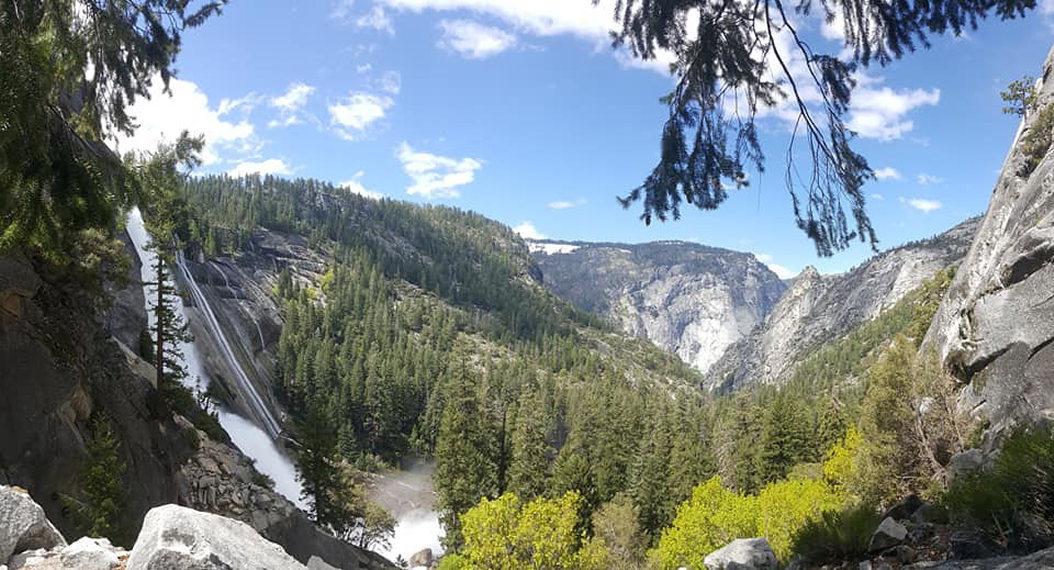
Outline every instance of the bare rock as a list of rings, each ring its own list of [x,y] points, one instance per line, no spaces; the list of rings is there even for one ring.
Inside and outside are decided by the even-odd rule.
[[[704,563],[708,570],[777,570],[778,566],[777,560],[773,551],[765,538],[736,539],[720,549],[706,556]]]
[[[307,570],[304,566],[287,554],[280,546],[263,538],[247,524],[235,520],[174,505],[166,505],[149,510],[127,565],[127,570],[169,570],[175,568],[190,570]]]
[[[879,552],[896,546],[902,544],[905,540],[908,534],[907,528],[891,518],[885,518],[880,524],[872,536],[869,545],[869,552]]]
[[[67,542],[47,518],[42,507],[35,503],[26,491],[15,487],[0,486],[0,521],[4,521],[0,528],[0,560],[8,560],[13,554],[36,549],[50,549],[56,546],[65,546]]]

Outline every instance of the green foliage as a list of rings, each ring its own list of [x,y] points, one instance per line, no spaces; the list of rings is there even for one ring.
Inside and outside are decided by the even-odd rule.
[[[125,539],[122,521],[124,502],[124,488],[122,480],[126,467],[118,456],[120,444],[110,425],[110,420],[98,412],[91,419],[91,434],[87,441],[87,454],[81,465],[78,473],[80,493],[78,499],[64,494],[61,498],[63,503],[69,509],[78,528],[86,535],[94,537],[105,537],[122,544]]]
[[[1010,114],[1019,116],[1023,116],[1034,110],[1037,104],[1037,96],[1035,87],[1036,83],[1036,79],[1031,76],[1027,75],[1010,83],[1005,90],[1000,93],[1001,100],[1008,105],[1002,108],[1003,114]]]
[[[1027,179],[1043,160],[1054,141],[1054,104],[1048,104],[1039,110],[1036,116],[1031,122],[1026,133],[1019,144],[1024,160],[1018,170],[1017,175]]]
[[[793,540],[792,552],[802,556],[805,561],[816,564],[837,563],[859,560],[866,556],[871,537],[881,521],[881,517],[873,508],[863,505],[857,505],[841,511],[834,510],[822,512],[818,518],[807,522],[800,528]]]
[[[1018,428],[1006,440],[999,455],[991,465],[956,480],[944,498],[951,516],[956,521],[979,525],[997,542],[1015,549],[1028,551],[1047,546],[1054,533],[1054,436],[1050,427],[1038,428]]]
[[[467,570],[587,570],[605,568],[606,553],[596,542],[588,541],[577,530],[577,514],[581,498],[573,491],[559,498],[552,499],[540,498],[525,504],[513,494],[507,493],[493,500],[485,499],[463,515],[461,523],[465,543],[461,553],[467,563],[461,567]]]
[[[105,143],[119,133],[131,134],[135,127],[125,108],[137,98],[146,96],[157,75],[167,85],[185,28],[196,27],[218,11],[223,2],[200,2],[161,0],[118,2],[110,0],[61,1],[13,0],[0,6],[0,107],[0,249],[30,245],[52,259],[70,259],[70,241],[83,230],[99,229],[112,236],[119,210],[142,198],[129,186],[126,171]]]
[[[592,519],[592,534],[598,542],[608,553],[608,568],[615,570],[636,570],[646,567],[645,552],[648,542],[647,533],[642,530],[638,522],[639,514],[631,499],[626,494],[618,494],[615,498],[599,507],[594,513]]]
[[[438,570],[467,570],[469,563],[464,556],[457,554],[447,554],[442,557],[438,566]]]
[[[677,514],[671,527],[663,530],[656,552],[662,570],[670,570],[681,567],[702,569],[705,556],[734,539],[761,536],[767,538],[778,558],[785,561],[791,557],[794,537],[810,522],[816,520],[825,512],[838,510],[844,507],[847,501],[846,497],[823,481],[811,479],[784,480],[767,485],[756,495],[747,495],[727,490],[722,486],[720,477],[715,476],[695,489],[691,498],[677,508]]]

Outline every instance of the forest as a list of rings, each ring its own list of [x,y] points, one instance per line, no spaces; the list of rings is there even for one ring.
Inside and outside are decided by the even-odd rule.
[[[914,354],[954,270],[944,271],[876,318],[812,353],[783,387],[766,386],[726,396],[704,393],[697,373],[651,346],[613,336],[610,326],[552,296],[531,277],[536,271],[522,244],[503,226],[462,210],[365,199],[317,181],[205,176],[187,181],[188,238],[213,255],[234,255],[251,244],[255,229],[300,233],[333,261],[316,283],[288,267],[279,270],[272,286],[286,319],[277,349],[279,390],[297,422],[298,442],[326,461],[300,462],[320,522],[337,529],[362,515],[342,506],[340,472],[384,469],[409,456],[434,457],[439,500],[451,564],[479,564],[481,549],[500,537],[479,535],[488,517],[507,517],[512,528],[542,524],[533,517],[569,517],[567,553],[583,567],[614,556],[642,567],[676,568],[740,535],[767,535],[780,557],[791,557],[797,535],[822,514],[890,504],[911,492],[937,493],[936,475],[949,456],[965,446],[968,430],[949,403],[950,380],[926,359]],[[922,397],[942,402],[923,417],[913,405]]]

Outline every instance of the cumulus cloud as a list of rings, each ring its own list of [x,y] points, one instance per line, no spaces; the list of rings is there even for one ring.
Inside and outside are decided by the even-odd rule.
[[[351,179],[339,183],[338,186],[347,190],[352,193],[360,195],[369,198],[376,199],[380,199],[384,197],[383,194],[368,189],[362,184],[361,180],[364,176],[365,172],[360,170],[355,173]]]
[[[442,20],[439,24],[442,34],[437,46],[456,52],[467,59],[484,59],[507,50],[515,46],[517,42],[516,36],[498,28],[487,26],[468,20]]]
[[[918,184],[923,185],[929,185],[940,184],[944,182],[943,178],[937,176],[924,173],[920,173],[917,178]]]
[[[784,266],[773,262],[773,256],[769,254],[755,254],[756,259],[764,264],[781,279],[788,279],[795,276],[796,273]]]
[[[459,188],[473,182],[476,171],[482,167],[482,161],[472,158],[450,158],[415,150],[407,143],[403,141],[397,149],[396,156],[402,165],[404,172],[411,178],[412,183],[406,190],[408,194],[419,195],[428,199],[443,198],[456,198],[460,196]]]
[[[315,87],[298,82],[291,85],[284,94],[273,97],[269,100],[269,105],[279,111],[279,117],[269,122],[268,127],[291,126],[302,122],[301,112],[307,103],[309,97],[316,91]]]
[[[900,202],[925,213],[941,209],[944,205],[940,202],[941,201],[917,198],[900,198]]]
[[[879,180],[899,180],[903,177],[900,172],[894,168],[890,167],[885,167],[874,171],[875,176]]]
[[[334,3],[330,13],[330,18],[340,23],[346,23],[351,19],[352,9],[354,6],[354,0],[339,0]]]
[[[401,74],[396,71],[388,71],[383,73],[377,83],[378,88],[383,92],[393,95],[399,94],[401,90]]]
[[[514,232],[518,234],[523,238],[527,239],[540,240],[548,238],[538,230],[532,222],[528,221],[524,221],[512,228]]]
[[[586,199],[578,199],[573,201],[563,200],[555,201],[548,203],[548,208],[556,210],[563,210],[572,208],[586,204]]]
[[[260,161],[246,161],[240,162],[233,168],[228,171],[228,175],[236,177],[250,174],[257,174],[266,175],[270,174],[285,175],[291,174],[292,170],[288,164],[282,159],[273,158]]]
[[[347,140],[360,140],[365,134],[368,127],[374,123],[384,118],[388,109],[394,104],[394,100],[387,96],[359,92],[353,94],[337,103],[328,106],[332,126],[338,135]]]
[[[118,133],[116,141],[119,152],[138,151],[154,151],[161,142],[173,142],[185,129],[193,136],[205,136],[205,145],[200,156],[205,167],[223,161],[223,154],[251,154],[259,149],[260,143],[255,135],[253,125],[245,118],[236,122],[226,119],[226,115],[238,108],[251,108],[254,97],[250,96],[234,100],[224,100],[217,108],[211,107],[205,93],[193,82],[172,78],[169,83],[171,96],[164,93],[161,79],[156,77],[149,91],[150,98],[138,98],[128,111],[139,127],[131,137]]]
[[[876,139],[882,141],[898,140],[915,127],[913,121],[906,118],[907,114],[916,108],[926,105],[937,105],[940,99],[940,90],[908,89],[895,90],[889,87],[876,88],[873,84],[880,80],[872,78],[861,81],[861,85],[853,94],[847,123],[848,127],[862,137]]]

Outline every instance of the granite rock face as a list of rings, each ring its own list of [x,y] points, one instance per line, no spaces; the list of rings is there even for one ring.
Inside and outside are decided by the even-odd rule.
[[[1017,423],[1054,419],[1054,275],[1054,160],[1049,153],[1027,157],[1023,141],[1039,129],[1050,129],[1050,124],[1043,126],[1037,120],[1054,102],[1054,49],[1044,64],[1037,109],[1026,115],[1005,161],[976,239],[940,307],[924,342],[937,350],[944,363],[966,386],[960,398],[960,407],[990,422],[992,436]],[[1031,158],[1039,162],[1031,172],[1023,166]]]
[[[791,376],[796,366],[811,352],[824,343],[847,333],[854,327],[874,318],[939,271],[962,260],[969,248],[980,221],[974,217],[935,237],[904,245],[877,255],[859,266],[841,274],[821,275],[812,266],[805,269],[762,322],[749,334],[729,348],[708,373],[707,386],[714,390],[733,390],[760,383],[780,383]]]
[[[32,549],[49,549],[56,546],[66,546],[66,541],[47,518],[42,508],[32,500],[26,491],[8,486],[0,486],[0,561],[7,561],[13,554]]]
[[[174,505],[165,505],[153,509],[147,513],[140,533],[127,563],[127,570],[168,570],[176,568],[199,570],[303,570],[307,568],[291,557],[278,545],[263,538],[248,525],[231,519]]]
[[[601,243],[564,243],[535,241],[528,244],[541,271],[543,283],[556,294],[583,310],[607,317],[626,333],[648,340],[705,373],[727,348],[752,330],[776,304],[786,287],[776,274],[750,254],[709,247],[687,242],[658,242],[634,245]]]

